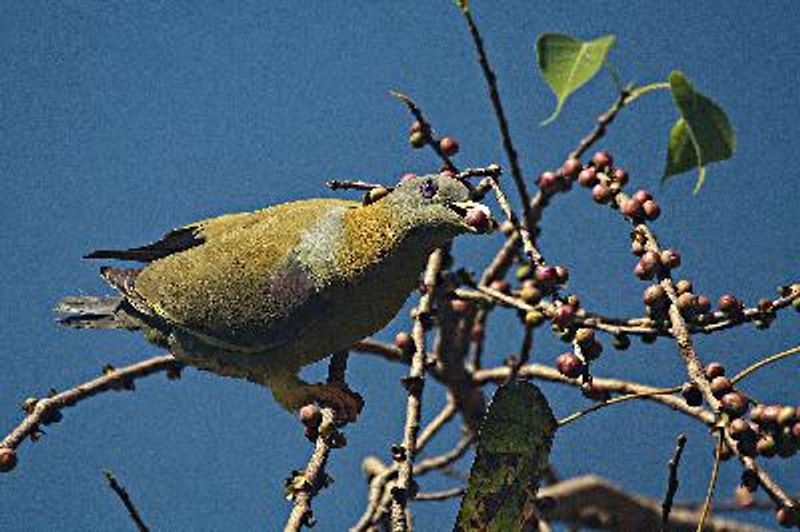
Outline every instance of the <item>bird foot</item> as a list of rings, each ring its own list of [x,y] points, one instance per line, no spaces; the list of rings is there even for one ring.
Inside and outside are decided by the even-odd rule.
[[[364,406],[364,402],[360,394],[353,391],[344,383],[332,383],[324,384],[323,383],[308,385],[306,391],[309,397],[309,403],[315,403],[322,407],[329,407],[334,410],[337,424],[341,424],[354,422]]]

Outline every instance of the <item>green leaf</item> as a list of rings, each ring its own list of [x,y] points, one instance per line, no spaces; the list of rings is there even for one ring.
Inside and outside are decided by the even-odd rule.
[[[466,14],[469,10],[469,4],[468,0],[455,0],[455,3],[460,10]]]
[[[608,52],[615,42],[615,35],[607,35],[592,41],[584,42],[568,35],[560,34],[542,34],[537,41],[537,63],[543,77],[557,98],[557,105],[552,115],[541,124],[546,125],[552,122],[560,112],[567,98],[574,92],[596,75],[605,62]]]
[[[713,101],[696,90],[686,76],[681,71],[674,71],[670,74],[669,81],[675,103],[681,116],[670,131],[666,164],[662,182],[674,175],[698,168],[698,178],[693,192],[698,193],[705,180],[706,166],[711,163],[729,159],[736,149],[736,135],[725,112]]]
[[[469,480],[454,530],[459,532],[466,531],[521,531],[525,516],[534,504],[540,481],[541,474],[548,462],[556,421],[544,396],[537,387],[527,382],[518,381],[498,388],[479,431],[476,457],[472,466]]]

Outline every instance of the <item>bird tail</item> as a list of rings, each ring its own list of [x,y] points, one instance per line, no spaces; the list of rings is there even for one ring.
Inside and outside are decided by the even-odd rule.
[[[103,297],[97,296],[71,296],[63,298],[53,309],[58,316],[57,322],[63,325],[72,328],[105,329],[116,329],[139,330],[142,326],[141,321],[125,311],[124,298],[120,296]]]

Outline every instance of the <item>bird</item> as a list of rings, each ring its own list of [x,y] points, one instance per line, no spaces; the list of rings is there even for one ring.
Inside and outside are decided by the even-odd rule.
[[[297,377],[300,369],[344,349],[387,326],[417,286],[428,255],[460,235],[488,233],[497,225],[487,206],[470,199],[470,188],[450,173],[406,177],[394,187],[370,191],[364,202],[329,198],[304,199],[275,205],[252,212],[228,214],[195,222],[168,232],[157,242],[122,250],[98,249],[83,258],[139,262],[140,268],[101,266],[100,276],[119,293],[113,296],[69,296],[55,306],[61,324],[72,328],[140,330],[149,341],[169,350],[179,361],[216,374],[246,379],[267,386],[280,406],[295,412],[308,403],[333,407],[339,419],[354,421],[364,402],[343,383],[310,384]]]

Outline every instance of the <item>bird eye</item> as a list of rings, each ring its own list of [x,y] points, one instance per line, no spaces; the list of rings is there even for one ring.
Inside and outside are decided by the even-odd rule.
[[[425,199],[430,199],[434,197],[438,190],[438,186],[434,181],[430,180],[425,180],[420,186],[420,192]]]

